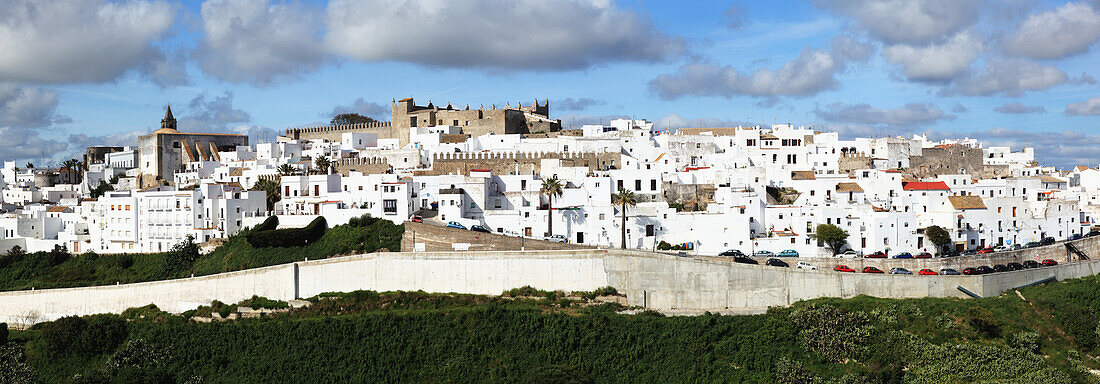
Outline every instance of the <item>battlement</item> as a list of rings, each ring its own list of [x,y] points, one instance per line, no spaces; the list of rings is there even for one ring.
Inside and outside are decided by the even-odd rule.
[[[391,127],[391,122],[387,121],[382,122],[364,123],[340,125],[333,125],[313,127],[295,128],[290,128],[286,129],[286,136],[297,140],[302,134],[332,133],[348,131],[361,131],[366,129],[379,128],[387,128]]]
[[[553,159],[594,159],[600,156],[602,153],[592,152],[559,152],[537,151],[510,151],[508,152],[445,152],[433,154],[433,161],[462,160],[530,160]]]

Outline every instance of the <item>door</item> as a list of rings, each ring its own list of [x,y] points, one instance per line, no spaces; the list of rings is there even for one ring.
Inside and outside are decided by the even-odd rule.
[[[577,232],[577,238],[576,242],[579,244],[584,243],[584,233],[582,232]]]
[[[527,237],[531,237],[532,233],[532,228],[530,227],[525,227],[524,230],[524,236]]]

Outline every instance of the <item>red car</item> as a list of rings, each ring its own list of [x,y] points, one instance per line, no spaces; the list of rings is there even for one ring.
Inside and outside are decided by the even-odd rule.
[[[992,253],[994,252],[993,248],[991,248],[987,247],[982,249],[977,252],[979,254],[987,254]]]
[[[836,265],[838,266],[834,267],[834,271],[841,272],[850,272],[854,273],[856,271],[855,270],[845,265]]]
[[[865,258],[887,258],[887,255],[881,251],[876,251],[876,252],[866,255]]]
[[[965,268],[962,272],[963,275],[978,275],[980,274],[977,270],[976,268]]]
[[[419,223],[423,223],[423,218],[420,216],[414,216],[409,220],[412,222]]]
[[[862,273],[882,274],[885,273],[881,270],[875,267],[867,267],[863,268]]]
[[[938,273],[930,269],[924,268],[926,269],[921,269],[918,273],[918,275],[938,275]]]
[[[934,256],[933,255],[927,252],[922,252],[915,255],[913,256],[917,259],[930,259]]]
[[[1046,259],[1041,262],[1044,266],[1053,266],[1058,265],[1058,262],[1056,260],[1050,259]]]

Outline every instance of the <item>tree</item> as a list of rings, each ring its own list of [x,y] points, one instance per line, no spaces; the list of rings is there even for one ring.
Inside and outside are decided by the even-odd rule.
[[[80,160],[73,159],[69,159],[62,162],[62,167],[66,170],[68,175],[67,180],[70,184],[74,182],[74,178],[73,173],[79,172],[81,164]],[[77,180],[79,179],[79,176],[76,176]]]
[[[926,228],[924,232],[925,237],[933,244],[935,245],[937,250],[942,252],[952,241],[950,235],[946,229],[936,225],[933,225]]]
[[[540,189],[540,194],[546,195],[548,199],[548,235],[553,235],[552,226],[552,201],[554,197],[559,197],[563,195],[562,185],[559,179],[556,177],[542,179],[542,185]]]
[[[281,175],[292,175],[296,173],[297,169],[293,166],[289,164],[281,164],[277,169],[278,173]]]
[[[252,186],[251,190],[256,191],[263,191],[266,193],[267,211],[272,211],[276,203],[281,200],[280,183],[270,179],[260,179]]]
[[[626,211],[629,206],[634,206],[638,203],[636,197],[633,192],[620,188],[618,192],[612,195],[612,203],[621,206],[621,248],[626,250]]]
[[[34,164],[31,162],[27,162],[29,163],[26,163],[25,167],[28,168],[34,168]]]
[[[829,247],[834,256],[840,252],[843,246],[847,244],[846,239],[850,236],[847,232],[835,225],[831,224],[819,224],[816,229],[814,236],[820,243],[823,243]]]
[[[319,172],[323,174],[327,174],[331,163],[327,156],[321,155],[316,158],[314,162],[315,167],[319,170]]]
[[[184,271],[189,270],[200,256],[198,246],[194,241],[193,235],[188,235],[185,240],[174,245],[164,256],[164,263],[162,273],[164,278],[172,277],[178,273]]]
[[[108,184],[105,180],[100,180],[99,185],[91,190],[90,194],[92,198],[98,198],[104,195],[106,192],[115,190],[112,184]]]
[[[378,121],[373,118],[366,116],[361,115],[358,113],[342,113],[344,114],[339,114],[332,118],[331,123],[333,125],[346,125],[364,123],[373,123]]]

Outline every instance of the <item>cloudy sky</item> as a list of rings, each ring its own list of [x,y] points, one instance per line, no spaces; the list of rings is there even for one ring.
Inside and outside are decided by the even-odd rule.
[[[1043,163],[1065,166],[1100,163],[1100,43],[1100,0],[824,0],[718,1],[377,0],[283,1],[210,0],[206,1],[0,0],[0,135],[0,159],[50,163],[74,155],[90,145],[134,145],[137,136],[157,128],[165,106],[171,105],[184,131],[241,132],[266,141],[285,128],[325,122],[335,113],[358,112],[387,120],[392,98],[415,97],[419,103],[487,105],[550,99],[552,116],[571,126],[623,116],[650,119],[665,127],[792,123],[839,131],[845,136],[929,134],[932,138],[975,136],[990,145],[1035,146]]]

